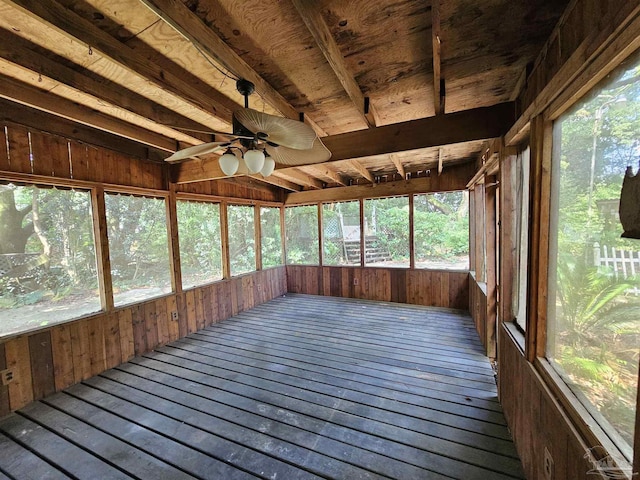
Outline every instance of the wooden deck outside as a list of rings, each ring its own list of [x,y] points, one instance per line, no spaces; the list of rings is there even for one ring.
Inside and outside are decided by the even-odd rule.
[[[163,479],[199,478],[234,479],[254,478],[279,479],[325,478],[358,479],[508,479],[524,477],[497,398],[493,374],[469,316],[458,311],[369,301],[288,294],[117,367],[71,388],[30,405],[0,421],[0,479],[61,478],[97,479],[116,478]]]

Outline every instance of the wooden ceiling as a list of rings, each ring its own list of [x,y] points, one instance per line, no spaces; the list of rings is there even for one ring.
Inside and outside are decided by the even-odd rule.
[[[569,0],[436,0],[432,2],[369,0],[0,0],[0,97],[146,145],[152,158],[160,160],[178,148],[211,140],[211,135],[180,130],[173,127],[230,131],[231,112],[244,101],[229,76],[246,78],[256,84],[257,95],[250,97],[251,108],[296,119],[301,114],[323,139],[334,155],[328,163],[294,168],[278,168],[270,178],[259,180],[293,191],[366,184],[417,177],[476,159],[486,141],[504,133],[514,119],[513,103],[526,81],[526,74]],[[215,156],[172,166],[175,179],[184,182],[222,177]]]

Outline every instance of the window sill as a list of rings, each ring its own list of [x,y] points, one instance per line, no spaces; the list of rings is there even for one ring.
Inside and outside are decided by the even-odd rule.
[[[516,345],[523,356],[525,355],[525,348],[526,342],[524,334],[522,332],[512,320],[508,322],[503,322],[503,327]]]

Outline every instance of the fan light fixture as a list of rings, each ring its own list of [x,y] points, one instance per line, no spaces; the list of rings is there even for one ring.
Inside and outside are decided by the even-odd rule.
[[[246,165],[248,169],[251,173],[257,173],[261,171],[264,165],[265,161],[265,156],[263,152],[256,149],[252,149],[245,152],[243,157]]]
[[[238,170],[239,166],[239,161],[237,157],[232,153],[230,147],[219,159],[219,165],[223,172],[227,175],[231,176],[235,174]]]
[[[260,172],[261,173],[263,177],[267,177],[272,174],[275,168],[275,160],[265,152],[265,158],[264,165]]]

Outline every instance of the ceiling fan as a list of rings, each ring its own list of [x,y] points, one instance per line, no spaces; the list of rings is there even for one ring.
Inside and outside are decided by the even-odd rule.
[[[237,173],[261,173],[265,178],[273,172],[276,163],[289,166],[293,166],[324,162],[331,158],[331,153],[324,145],[313,129],[308,125],[302,122],[257,111],[248,107],[248,98],[255,90],[254,83],[240,78],[236,83],[236,88],[244,97],[245,107],[234,112],[232,120],[233,134],[215,131],[203,132],[228,137],[228,140],[205,143],[179,150],[165,160],[169,162],[176,162],[226,149],[225,153],[219,158],[219,165],[224,173],[231,176]]]

